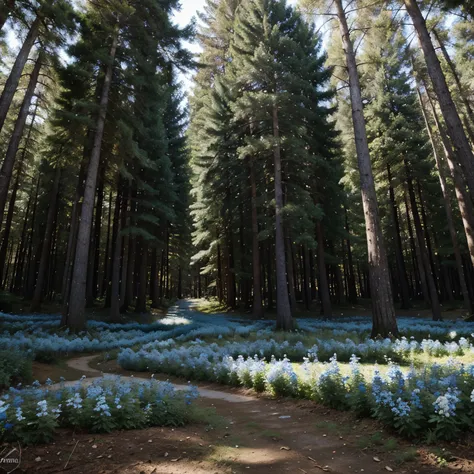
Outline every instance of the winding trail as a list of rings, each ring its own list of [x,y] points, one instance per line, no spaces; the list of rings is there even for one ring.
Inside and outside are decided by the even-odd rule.
[[[83,383],[87,385],[104,375],[117,375],[113,374],[104,373],[90,366],[90,363],[98,356],[96,355],[69,359],[67,362],[68,367],[83,372],[84,375],[91,374],[97,374],[83,380]],[[254,401],[255,397],[229,393],[198,387],[199,393],[201,397],[218,400],[222,400],[233,403],[241,403]],[[121,376],[121,379],[129,381],[140,380],[149,380],[149,377],[141,377]],[[185,385],[173,384],[176,390],[188,390],[188,386]],[[64,383],[66,386],[77,384],[77,381],[69,381]]]

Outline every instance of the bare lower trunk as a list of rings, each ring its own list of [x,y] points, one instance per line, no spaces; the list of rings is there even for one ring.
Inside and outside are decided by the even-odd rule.
[[[451,237],[458,275],[465,308],[469,311],[470,314],[473,314],[473,309],[466,282],[466,278],[464,272],[459,244],[455,227],[453,214],[451,206],[451,193],[446,181],[444,166],[436,148],[431,128],[424,103],[419,89],[417,87],[417,92],[419,101],[425,122],[426,129],[430,139],[437,168],[440,185],[442,192],[445,208],[449,232]]]
[[[42,64],[43,55],[40,53],[30,77],[27,89],[12,133],[10,139],[7,151],[0,172],[0,227],[2,222],[10,183],[13,169],[20,142],[22,137],[32,100],[38,80],[40,71]]]
[[[111,273],[110,300],[110,315],[111,321],[120,321],[120,315],[121,301],[120,294],[125,286],[125,282],[122,278],[122,285],[120,280],[121,270],[122,255],[123,237],[121,231],[124,214],[120,215],[120,210],[126,213],[126,199],[122,197],[119,189],[115,203],[116,209],[115,207],[114,218],[117,222],[117,226],[116,239],[113,246],[113,253],[111,257]]]
[[[41,308],[41,303],[43,294],[43,290],[50,253],[51,243],[56,215],[61,172],[61,169],[57,166],[51,195],[50,206],[49,206],[44,236],[42,243],[41,255],[35,289],[31,306],[31,312],[39,311]]]
[[[282,210],[283,212],[283,197],[281,163],[281,154],[279,139],[279,122],[277,105],[273,104],[273,135],[275,139],[275,143],[273,152],[274,160],[275,211],[275,249],[276,263],[277,315],[277,329],[288,330],[293,329],[293,323],[291,309],[289,299],[286,272],[287,272],[286,265],[284,236]]]
[[[146,307],[147,299],[146,297],[148,268],[147,263],[148,252],[148,248],[147,243],[143,237],[138,238],[138,253],[137,258],[139,263],[137,275],[137,294],[135,310],[138,313],[145,313],[147,309]]]
[[[77,331],[82,330],[85,326],[86,282],[91,230],[98,170],[100,161],[100,154],[105,121],[106,116],[114,62],[118,40],[118,29],[114,34],[112,46],[109,55],[110,62],[108,65],[103,84],[98,117],[92,151],[87,174],[84,196],[78,232],[76,250],[69,303],[68,326],[72,330]]]
[[[389,186],[389,191],[393,221],[395,229],[395,249],[399,283],[400,289],[401,309],[408,309],[411,307],[409,290],[406,271],[405,262],[403,256],[400,225],[399,222],[398,209],[395,197],[395,194],[392,182],[392,177],[390,165],[387,163],[387,171]]]
[[[372,301],[373,321],[372,336],[380,336],[396,335],[398,331],[394,308],[388,263],[380,221],[374,181],[371,164],[363,109],[363,105],[355,55],[343,6],[341,0],[335,0],[349,76],[349,80],[353,123],[359,170],[362,199],[366,226],[370,283],[372,291]]]
[[[317,253],[319,277],[319,282],[318,287],[321,300],[323,316],[328,319],[332,318],[332,308],[330,296],[329,285],[327,275],[327,269],[325,261],[325,250],[323,229],[320,221],[316,221],[316,226],[317,240],[318,244]]]
[[[442,320],[441,311],[438,295],[434,279],[434,276],[431,270],[431,265],[423,233],[423,230],[418,210],[410,168],[407,162],[405,160],[405,167],[407,178],[407,183],[409,196],[412,212],[416,235],[420,252],[421,260],[425,273],[426,280],[432,312],[432,316],[434,321]]]
[[[435,92],[438,98],[442,114],[446,123],[448,134],[454,147],[456,155],[463,168],[471,195],[474,195],[474,156],[457,110],[454,103],[438,58],[430,37],[425,20],[420,10],[417,0],[404,0],[405,7],[412,20],[420,42],[424,55],[429,75]]]
[[[262,318],[264,313],[263,309],[261,287],[261,278],[260,253],[258,235],[258,221],[257,198],[257,190],[253,158],[250,158],[249,164],[250,168],[251,201],[252,234],[252,253],[253,293],[252,316],[256,319]]]
[[[290,304],[292,310],[296,310],[296,303],[295,280],[295,271],[294,267],[293,246],[289,231],[285,228],[285,239],[286,245],[288,281]]]
[[[38,36],[41,20],[38,15],[33,22],[22,46],[17,56],[3,89],[0,99],[0,131],[2,130],[10,107],[21,77],[25,65],[28,59],[29,54]]]
[[[355,276],[353,263],[351,242],[350,237],[348,237],[344,240],[346,240],[347,251],[348,271],[348,293],[349,301],[354,304],[357,303],[357,292]],[[347,207],[345,205],[344,209],[345,213],[345,225],[347,234],[350,236],[349,220],[348,217]]]

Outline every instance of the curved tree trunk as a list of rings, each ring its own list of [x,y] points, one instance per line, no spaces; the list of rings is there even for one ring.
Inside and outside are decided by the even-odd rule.
[[[463,267],[460,249],[454,222],[453,212],[451,206],[451,194],[446,181],[446,177],[444,167],[436,148],[430,124],[428,118],[426,109],[419,88],[417,88],[417,94],[425,122],[426,129],[430,139],[438,173],[439,180],[445,206],[447,221],[453,247],[453,252],[455,257],[456,267],[458,275],[465,308],[468,310],[470,314],[473,314],[473,307],[470,299]]]
[[[33,22],[22,46],[17,56],[2,92],[0,99],[0,131],[2,130],[10,107],[21,77],[25,65],[28,59],[29,54],[37,38],[41,22],[40,16],[38,15]]]
[[[399,334],[395,315],[388,263],[382,232],[374,181],[371,164],[363,109],[363,105],[355,55],[346,16],[341,0],[335,0],[348,72],[355,141],[357,153],[362,198],[366,227],[367,237],[370,286],[372,290],[372,306],[373,317],[372,337]]]
[[[463,168],[471,195],[474,195],[474,156],[467,137],[462,123],[450,92],[436,52],[434,48],[423,16],[416,0],[404,0],[405,7],[413,22],[423,51],[428,72],[435,92],[438,98],[442,114],[446,123],[448,134],[454,147],[456,155]]]
[[[0,227],[2,222],[10,183],[16,155],[18,151],[19,145],[23,134],[32,100],[38,80],[43,58],[42,52],[37,59],[33,70],[31,74],[27,89],[12,133],[10,139],[7,151],[0,172]]]
[[[462,219],[471,260],[474,266],[474,209],[470,195],[467,191],[460,167],[454,155],[451,144],[440,121],[435,107],[429,96],[428,97],[436,126],[437,126],[441,139],[446,158],[453,180],[458,204]]]

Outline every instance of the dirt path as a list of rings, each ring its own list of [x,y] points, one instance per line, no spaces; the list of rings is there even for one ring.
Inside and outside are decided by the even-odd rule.
[[[55,443],[24,449],[22,467],[25,472],[58,473],[56,472],[115,474],[197,474],[286,473],[307,474],[329,472],[342,474],[355,473],[442,473],[453,472],[452,468],[440,467],[440,459],[424,450],[416,457],[414,447],[381,431],[379,426],[371,420],[357,420],[349,413],[331,410],[307,401],[302,401],[261,398],[211,384],[199,386],[201,397],[198,403],[203,410],[210,410],[208,424],[176,428],[156,428],[99,435],[64,433]],[[68,365],[74,373],[83,372],[90,383],[102,371],[91,365],[98,356],[87,356],[68,360]],[[458,460],[458,470],[474,473],[474,465],[466,460]],[[110,361],[97,366],[108,372],[116,362]],[[124,378],[144,378],[142,374],[128,373]],[[178,389],[187,389],[186,385],[175,384]]]

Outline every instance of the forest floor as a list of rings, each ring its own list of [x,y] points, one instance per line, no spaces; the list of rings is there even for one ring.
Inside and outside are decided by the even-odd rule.
[[[220,303],[215,299],[196,299],[188,301],[193,302],[194,308],[198,311],[211,315],[216,313],[232,315],[236,317],[251,318],[251,312],[240,309],[234,310],[227,308],[225,304]],[[360,299],[357,304],[351,304],[333,305],[333,317],[355,317],[359,316],[372,317],[371,301]],[[432,312],[420,301],[415,301],[411,309],[401,309],[396,306],[395,310],[397,318],[402,317],[411,317],[432,319]],[[457,301],[451,304],[449,303],[441,304],[441,308],[443,319],[448,320],[462,319],[466,312],[460,307],[461,303]],[[320,306],[314,302],[309,310],[304,308],[302,304],[298,303],[296,310],[292,313],[294,318],[312,318],[320,316]],[[276,316],[276,309],[266,309],[264,319],[275,320]]]
[[[463,444],[439,444],[435,447],[409,443],[394,436],[373,420],[358,420],[351,413],[332,410],[308,401],[264,397],[243,389],[230,388],[214,384],[198,384],[201,396],[196,403],[206,414],[200,423],[178,428],[153,428],[96,435],[76,433],[65,430],[50,444],[23,448],[20,472],[60,473],[134,474],[267,473],[366,473],[396,472],[403,473],[433,473],[474,472],[474,440],[465,440]],[[85,375],[90,379],[104,372],[143,378],[144,373],[135,373],[121,369],[114,360],[104,361],[102,354],[90,354],[77,358],[68,359],[55,364],[34,363],[34,376],[42,381],[49,377],[56,381],[60,375],[71,381]],[[155,374],[156,378],[182,385],[184,380]]]
[[[64,431],[52,444],[23,448],[21,470],[25,472],[116,473],[176,474],[199,473],[267,473],[272,472],[311,473],[322,472],[345,473],[359,472],[374,473],[384,472],[423,473],[474,472],[474,461],[467,458],[467,453],[473,453],[471,446],[423,447],[411,445],[392,436],[372,420],[357,420],[351,414],[328,409],[310,402],[257,397],[246,391],[208,384],[199,386],[201,397],[198,403],[200,407],[212,410],[205,424],[193,425],[182,428],[157,428],[97,435],[81,434]],[[35,373],[40,379],[61,374],[72,381],[79,373],[92,377],[102,370],[127,376],[144,377],[115,367],[115,361],[100,362],[101,357],[87,356],[69,360],[67,364],[54,367],[39,363],[35,365]]]

